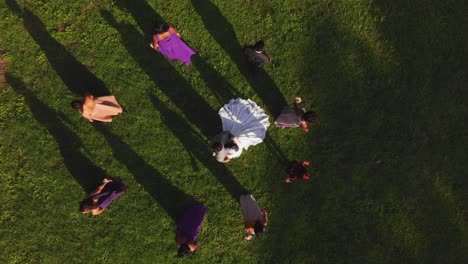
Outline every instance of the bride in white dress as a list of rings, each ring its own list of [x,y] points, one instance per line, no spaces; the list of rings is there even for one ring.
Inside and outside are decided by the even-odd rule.
[[[228,141],[229,143],[224,145],[227,160],[239,157],[244,149],[246,150],[251,146],[261,143],[265,137],[268,126],[270,125],[269,118],[265,111],[254,102],[249,99],[245,100],[245,99],[238,98],[236,99],[231,99],[229,103],[225,105],[218,111],[222,121],[223,131],[228,131],[232,136]]]

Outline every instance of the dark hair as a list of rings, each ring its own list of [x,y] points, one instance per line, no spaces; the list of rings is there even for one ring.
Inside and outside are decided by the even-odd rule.
[[[80,206],[79,208],[80,212],[85,212],[87,210],[91,210],[95,209],[95,206],[92,199],[88,198],[86,199],[84,199],[81,203],[80,201]]]
[[[169,24],[165,23],[166,22],[162,22],[160,23],[159,23],[155,25],[153,30],[154,34],[159,34],[167,32],[169,29]]]
[[[309,173],[305,167],[301,166],[298,170],[296,174],[298,178],[299,177],[301,179],[305,177],[306,176],[310,176]]]
[[[261,238],[264,231],[264,227],[262,223],[260,221],[256,221],[256,223],[254,225],[254,231],[257,237],[257,238]]]
[[[223,147],[222,144],[221,144],[217,142],[218,143],[214,143],[211,145],[211,149],[216,152],[220,152],[221,151]]]
[[[230,142],[225,144],[224,146],[225,148],[229,148],[234,150],[237,151],[239,150],[239,146],[232,141]]]
[[[180,246],[178,250],[178,256],[181,257],[185,256],[191,253],[192,252],[189,247],[187,243],[185,243],[181,245]]]
[[[264,47],[265,45],[263,40],[262,40],[258,41],[258,42],[253,45],[255,46],[253,46],[256,51],[263,51],[264,49]]]
[[[75,109],[81,110],[83,105],[82,101],[78,100],[75,100],[71,102],[71,107]]]
[[[316,121],[318,116],[316,112],[312,111],[308,111],[304,113],[302,117],[304,121],[306,121],[310,123],[312,123]]]

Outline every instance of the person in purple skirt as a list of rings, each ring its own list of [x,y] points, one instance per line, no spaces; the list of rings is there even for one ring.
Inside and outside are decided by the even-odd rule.
[[[153,36],[153,41],[150,45],[153,49],[157,50],[165,56],[172,60],[177,60],[183,62],[187,66],[189,66],[191,62],[191,58],[195,53],[180,37],[180,35],[173,26],[171,26],[166,23],[160,23],[155,26]]]
[[[196,205],[189,208],[180,219],[177,225],[176,236],[175,240],[178,248],[178,256],[181,257],[194,252],[198,247],[198,243],[195,241],[200,231],[203,220],[208,209],[202,205]]]
[[[300,127],[305,132],[309,132],[308,125],[310,123],[315,123],[317,119],[317,114],[311,110],[306,112],[304,108],[301,108],[299,104],[303,101],[300,97],[296,97],[294,103],[293,108],[287,107],[284,108],[281,113],[275,121],[274,123],[276,127],[283,128],[291,128]]]
[[[115,182],[108,179],[104,179],[103,183],[93,192],[89,194],[87,198],[80,203],[80,211],[84,214],[90,213],[93,215],[99,215],[109,206],[112,201],[116,199],[127,191],[127,187],[122,183]]]

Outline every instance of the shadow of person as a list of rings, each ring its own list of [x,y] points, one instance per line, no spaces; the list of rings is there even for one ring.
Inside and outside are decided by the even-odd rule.
[[[225,165],[215,160],[211,155],[211,151],[207,142],[205,142],[198,136],[195,131],[186,125],[186,121],[181,116],[167,108],[164,103],[157,98],[154,94],[150,93],[149,98],[153,105],[161,114],[162,119],[166,122],[163,122],[180,141],[186,150],[192,153],[218,180],[230,194],[234,200],[238,201],[240,196],[248,192],[237,180],[232,174],[230,170],[225,167]]]
[[[129,53],[154,83],[177,107],[181,109],[190,121],[192,123],[198,127],[203,134],[209,136],[216,131],[212,125],[213,120],[217,120],[217,113],[190,85],[181,74],[177,72],[167,59],[154,50],[149,47],[149,43],[144,41],[144,36],[140,34],[136,28],[131,25],[118,23],[109,11],[101,10],[102,17],[121,35],[122,42]]]
[[[147,45],[147,43],[141,43],[144,38],[138,31],[129,25],[125,25],[125,31],[115,20],[110,13],[106,11],[102,11],[102,15],[110,25],[120,32],[123,41],[128,51],[157,85],[163,81],[157,74],[155,62],[156,56],[142,55],[141,47]],[[199,55],[192,56],[193,64],[200,73],[200,76],[208,87],[213,93],[222,106],[227,103],[233,98],[242,97],[242,94],[238,91],[203,59]],[[115,2],[119,7],[130,12],[145,35],[151,36],[152,32],[152,21],[165,21],[146,1],[134,0],[132,1],[120,0]],[[271,105],[270,112],[279,114],[282,108],[287,105],[282,95],[277,88],[275,93],[275,85],[265,72],[260,70],[258,74],[258,80],[249,80],[256,85],[272,86],[272,91],[263,88],[258,92],[261,98],[265,99],[270,102],[266,105]],[[181,108],[190,120],[195,120],[194,124],[198,126],[206,136],[210,137],[214,136],[213,131],[221,131],[221,126],[208,128],[203,122],[212,123],[219,118],[216,111],[207,109],[202,112],[209,111],[210,115],[202,120],[192,114],[193,108]],[[281,161],[286,159],[278,146],[271,138],[267,137],[266,142],[270,152],[274,154]],[[238,59],[237,64],[242,64],[245,62],[241,48],[236,40],[234,43],[238,45],[231,50],[240,52],[235,58]],[[206,106],[206,102],[196,96],[192,100],[195,107],[201,102],[201,106]],[[164,69],[169,69],[171,67],[162,56],[158,60],[163,60],[165,65]],[[166,89],[162,87],[163,92],[170,97],[168,93],[173,92],[172,88]],[[235,35],[230,25],[226,28],[231,28],[232,34],[229,35]],[[246,65],[242,65],[241,69],[246,69]],[[182,87],[189,84],[182,83]],[[224,17],[222,21],[227,22]],[[156,53],[150,49],[152,54]],[[181,76],[174,76],[180,79]]]
[[[285,156],[283,152],[279,146],[271,137],[267,132],[266,138],[265,136],[263,143],[264,142],[265,143],[270,154],[272,154],[277,160],[280,164],[282,166],[286,166],[288,162],[288,158]]]
[[[176,187],[161,174],[158,170],[146,163],[144,159],[139,155],[127,144],[121,139],[115,135],[106,127],[102,124],[96,124],[95,127],[106,139],[108,143],[112,148],[114,157],[121,163],[125,165],[129,171],[134,177],[168,214],[176,222],[180,217],[189,207],[199,203],[191,196]]]
[[[193,64],[200,74],[200,76],[208,87],[216,97],[221,106],[223,105],[231,99],[233,98],[244,97],[242,93],[235,88],[223,77],[208,63],[201,57],[197,55],[192,56]]]
[[[57,116],[57,112],[51,109],[34,95],[31,91],[27,89],[25,84],[19,79],[10,75],[6,75],[7,81],[14,91],[24,97],[31,110],[34,117],[39,123],[45,127],[54,138],[57,143],[60,153],[62,156],[66,168],[82,187],[85,192],[88,193],[94,190],[102,181],[106,174],[106,172],[97,166],[79,151],[83,145],[80,139],[75,133],[65,126]]]
[[[103,82],[92,74],[85,66],[75,59],[67,49],[60,43],[50,36],[41,20],[36,15],[26,8],[24,8],[22,12],[19,5],[14,0],[5,0],[10,9],[19,16],[22,16],[24,26],[28,33],[41,48],[44,52],[49,62],[65,84],[73,92],[79,95],[83,95],[86,91],[96,96],[110,95],[110,93]]]
[[[119,8],[128,10],[130,12],[140,28],[143,32],[145,37],[148,39],[148,43],[152,40],[153,28],[156,22],[160,23],[165,21],[160,15],[154,12],[153,8],[149,5],[147,1],[137,0],[116,0],[115,3]]]
[[[231,98],[242,96],[240,92],[238,91],[216,71],[202,58],[198,55],[194,55],[192,58],[193,64],[200,73],[200,76],[208,87],[213,93],[221,104],[223,104]],[[120,0],[115,2],[120,8],[128,10],[132,15],[141,29],[144,33],[149,42],[152,38],[152,28],[155,22],[164,22],[165,20],[145,1],[136,0],[130,1]]]
[[[222,14],[218,8],[210,1],[203,1],[191,0],[193,6],[195,10],[201,18],[206,28],[213,37],[226,52],[230,56],[231,60],[235,63],[241,73],[246,79],[261,99],[268,109],[268,110],[275,118],[279,115],[282,108],[288,105],[282,93],[268,74],[263,69],[259,69],[255,77],[250,76],[248,72],[248,65],[242,50],[242,48],[238,41],[233,27]]]

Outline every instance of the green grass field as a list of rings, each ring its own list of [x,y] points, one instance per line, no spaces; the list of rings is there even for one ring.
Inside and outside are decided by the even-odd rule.
[[[364,0],[344,1],[322,0],[181,0],[167,1],[119,0],[77,1],[0,0],[0,54],[7,66],[4,83],[0,80],[0,263],[391,263],[468,263],[468,2],[461,0]],[[319,120],[307,134],[299,130],[283,130],[270,126],[266,140],[225,165],[215,161],[207,148],[209,138],[222,129],[217,111],[234,97],[251,98],[271,114],[271,124],[276,114],[297,95],[302,96],[308,109],[318,112]],[[199,54],[188,69],[181,63],[169,61],[149,47],[151,28],[155,20],[165,20],[177,28],[186,42]],[[186,206],[196,201],[209,207],[199,238],[200,248],[193,256],[182,259],[176,257],[174,220]],[[113,93],[127,111],[110,123],[91,124],[70,107],[70,102],[80,97],[85,90],[97,94]],[[130,189],[101,215],[94,217],[80,215],[77,204],[106,176],[123,180]],[[271,212],[268,230],[263,240],[243,241],[243,220],[237,197],[241,192],[252,192],[260,205]],[[246,75],[241,46],[263,39],[273,61],[254,81]],[[307,159],[311,161],[312,181],[305,183],[283,183],[285,160]]]

